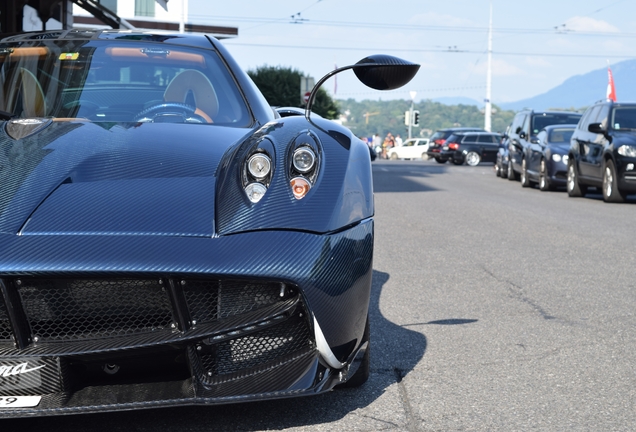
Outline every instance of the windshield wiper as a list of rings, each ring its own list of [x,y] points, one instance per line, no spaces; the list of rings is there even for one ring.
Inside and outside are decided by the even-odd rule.
[[[17,115],[4,111],[0,110],[0,119],[5,120],[9,120]]]

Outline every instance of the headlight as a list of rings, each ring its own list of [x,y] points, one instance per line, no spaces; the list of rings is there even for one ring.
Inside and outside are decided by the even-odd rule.
[[[315,155],[313,151],[307,146],[303,146],[295,150],[293,154],[293,164],[295,169],[301,173],[306,173],[312,170],[314,166],[315,162]]]
[[[245,187],[245,191],[249,200],[254,203],[259,202],[266,192],[267,188],[263,184],[259,183],[250,183]]]
[[[552,156],[552,160],[555,162],[560,162],[561,160],[561,155],[557,154],[553,154]]]
[[[266,155],[262,153],[256,153],[249,158],[248,163],[248,170],[251,175],[256,179],[262,179],[266,178],[269,174],[271,170],[271,162],[270,158]]]
[[[562,158],[562,162],[565,164],[567,164],[569,159],[568,155],[563,155]]]
[[[623,145],[619,147],[617,151],[619,155],[630,157],[636,157],[636,148],[635,146],[627,145]]]

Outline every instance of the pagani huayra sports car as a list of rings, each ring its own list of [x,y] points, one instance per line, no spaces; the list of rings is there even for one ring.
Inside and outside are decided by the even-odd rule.
[[[339,386],[360,386],[369,376],[369,334],[368,311],[372,269],[374,204],[368,147],[347,129],[310,112],[316,90],[311,95],[305,111],[289,108],[273,110],[222,45],[215,38],[199,35],[74,30],[16,35],[0,40],[0,383],[0,417],[31,416],[199,404],[212,404],[316,394]],[[412,78],[420,66],[378,54],[327,74],[315,88],[333,74],[350,68],[363,83],[380,90],[398,88]]]

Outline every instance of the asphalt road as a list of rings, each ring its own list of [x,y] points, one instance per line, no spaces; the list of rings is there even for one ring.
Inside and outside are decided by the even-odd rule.
[[[490,164],[476,167],[441,165],[431,161],[375,161],[374,166],[376,213],[376,235],[371,315],[372,364],[370,381],[359,389],[341,390],[315,397],[216,407],[197,407],[53,418],[0,421],[2,431],[23,430],[70,431],[206,431],[210,430],[365,431],[487,431],[566,430],[615,431],[636,429],[636,216],[636,200],[620,205],[603,203],[601,197],[570,199],[566,193],[522,189],[519,183],[495,178]]]

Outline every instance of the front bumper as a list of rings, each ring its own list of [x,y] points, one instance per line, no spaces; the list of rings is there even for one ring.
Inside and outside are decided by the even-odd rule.
[[[367,316],[372,272],[373,220],[368,220],[344,231],[325,235],[283,231],[254,232],[216,238],[200,238],[149,236],[3,236],[0,254],[0,366],[13,375],[0,378],[0,396],[41,396],[38,406],[21,408],[0,407],[0,418],[144,408],[164,406],[231,403],[241,401],[314,394],[326,391],[353,374],[367,346],[363,336]]]

